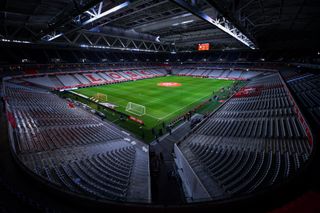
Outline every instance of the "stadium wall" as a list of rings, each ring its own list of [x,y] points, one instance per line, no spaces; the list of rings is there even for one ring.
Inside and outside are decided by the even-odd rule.
[[[189,202],[203,200],[209,200],[212,198],[211,197],[205,188],[202,184],[198,177],[190,166],[188,162],[185,158],[180,150],[176,144],[174,146],[174,152],[176,156],[175,160],[176,166],[179,168],[177,169],[182,180],[183,185],[185,190],[185,194]]]

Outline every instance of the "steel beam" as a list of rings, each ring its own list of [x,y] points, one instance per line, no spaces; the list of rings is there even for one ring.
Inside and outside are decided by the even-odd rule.
[[[79,31],[75,34],[71,34],[66,34],[60,36],[65,40],[63,41],[56,41],[52,39],[51,43],[56,44],[63,44],[71,46],[86,48],[111,49],[126,50],[130,51],[153,52],[157,52],[168,51],[170,50],[170,46],[166,44],[161,43],[154,41],[149,41],[137,40],[109,35],[87,31]],[[82,40],[84,42],[79,42]],[[60,34],[56,34],[56,36]]]
[[[38,35],[38,39],[40,39],[46,36],[51,34],[55,31],[58,31],[58,27],[59,28],[67,23],[72,21],[73,20],[69,18],[71,17],[75,17],[83,13],[91,8],[98,3],[102,1],[103,0],[87,0],[85,4],[81,6],[77,5],[75,1],[73,1],[74,3],[74,8],[75,8],[71,14],[70,13],[66,14],[62,12],[60,16],[59,14],[59,17],[55,17],[52,22],[48,24],[49,27],[41,33]]]
[[[63,33],[58,32],[54,31],[42,37],[41,39],[45,41],[49,41],[48,42],[53,40],[63,35]]]
[[[76,20],[80,20],[80,24],[83,26],[89,24],[102,18],[117,11],[122,9],[126,7],[130,4],[130,1],[126,1],[116,6],[105,11],[102,11],[103,3],[104,2],[100,2],[100,4],[96,7],[94,7],[87,11],[85,13],[86,16],[84,18],[80,17],[83,16],[84,15],[79,15],[81,16],[76,18]],[[90,15],[88,16],[90,17],[86,18],[88,14]]]
[[[220,19],[221,15],[216,9],[216,15],[215,17],[211,17],[196,7],[183,0],[171,0],[194,15],[209,23],[213,25],[224,32],[228,34],[245,45],[252,49],[256,49],[256,45],[245,35],[239,30],[229,21],[223,17],[221,18]]]

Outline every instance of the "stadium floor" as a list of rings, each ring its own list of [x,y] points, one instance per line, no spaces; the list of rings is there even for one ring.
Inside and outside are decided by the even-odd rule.
[[[144,121],[146,127],[151,128],[161,123],[170,121],[179,116],[184,114],[209,98],[216,92],[222,88],[226,88],[232,85],[235,81],[229,80],[212,79],[175,76],[173,76],[133,81],[119,84],[106,85],[102,86],[78,89],[75,92],[91,97],[95,96],[98,93],[107,94],[107,102],[117,105],[116,110],[138,118]],[[140,116],[134,113],[127,112],[126,109],[128,102],[131,102],[145,106],[147,114]],[[182,84],[179,86],[159,86],[158,83],[170,82]]]

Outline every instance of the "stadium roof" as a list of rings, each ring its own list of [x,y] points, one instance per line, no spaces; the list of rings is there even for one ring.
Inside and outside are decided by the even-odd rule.
[[[0,36],[3,42],[17,40],[40,43],[46,42],[77,46],[115,47],[119,49],[131,49],[157,51],[194,50],[196,44],[203,42],[210,42],[215,49],[252,48],[278,48],[319,46],[320,26],[320,2],[316,0],[233,0],[119,0],[106,1],[96,0],[30,0],[26,1],[16,0],[0,0]],[[243,42],[242,38],[250,44]]]

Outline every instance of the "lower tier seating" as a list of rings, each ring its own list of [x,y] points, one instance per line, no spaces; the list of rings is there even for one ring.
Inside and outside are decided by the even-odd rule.
[[[228,101],[217,111],[210,115],[194,129],[190,135],[180,142],[178,147],[197,177],[204,189],[208,192],[210,199],[215,199],[254,192],[280,182],[295,173],[308,159],[312,149],[312,145],[294,110],[294,105],[289,97],[288,92],[282,84],[278,74],[272,74],[262,77],[258,77],[251,81]],[[193,196],[186,191],[186,197]],[[176,165],[183,170],[183,165]],[[181,179],[186,180],[187,176]]]
[[[93,196],[98,199],[118,200],[132,202],[151,202],[148,148],[141,142],[124,133],[114,125],[104,121],[83,109],[74,106],[70,107],[70,103],[47,91],[35,90],[29,87],[6,83],[4,88],[8,119],[11,124],[13,136],[12,145],[20,162],[37,175],[59,188],[73,192],[77,194]]]

